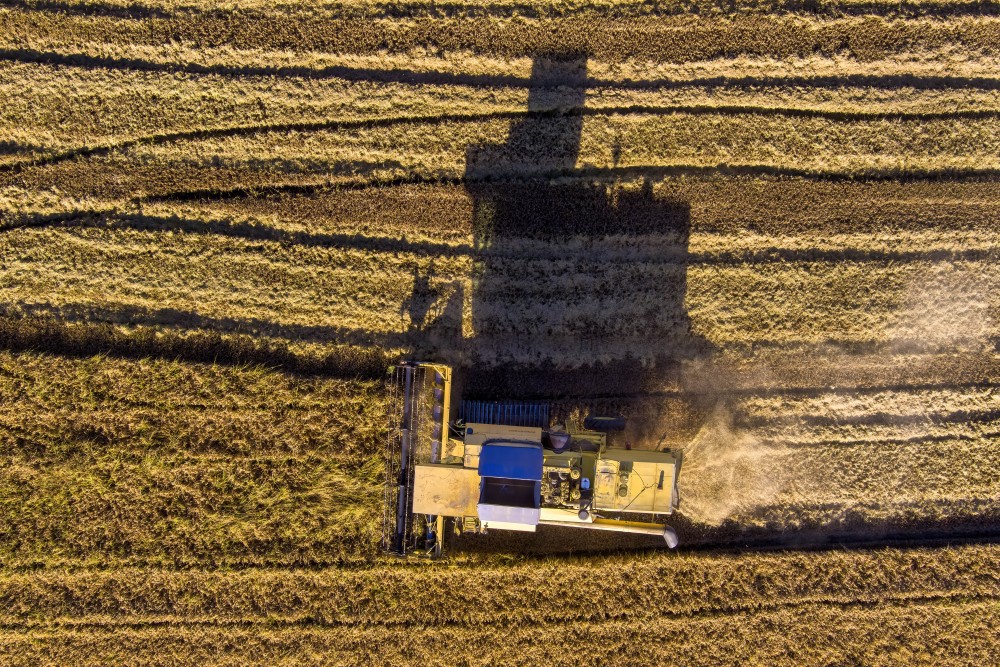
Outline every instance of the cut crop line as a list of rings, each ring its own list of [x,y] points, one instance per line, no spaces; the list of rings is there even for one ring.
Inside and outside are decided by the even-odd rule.
[[[821,118],[837,122],[860,122],[886,120],[927,122],[935,120],[966,119],[984,120],[1000,119],[1000,110],[958,110],[947,112],[855,112],[787,107],[771,107],[732,105],[631,105],[615,107],[569,107],[544,110],[504,111],[470,114],[446,114],[271,124],[204,129],[148,135],[109,145],[71,149],[48,156],[0,165],[0,172],[19,172],[28,167],[46,166],[73,159],[104,156],[114,152],[123,152],[136,147],[160,145],[176,142],[252,136],[257,134],[329,131],[382,128],[404,125],[431,125],[453,123],[482,123],[497,120],[514,120],[556,118],[570,116],[594,117],[642,115],[747,115]]]
[[[707,619],[740,616],[748,613],[775,612],[812,607],[830,607],[845,610],[869,609],[886,606],[900,607],[986,603],[1000,600],[1000,594],[986,592],[948,591],[944,592],[895,595],[865,599],[838,599],[834,597],[805,597],[795,600],[755,601],[680,611],[649,611],[641,608],[636,612],[631,611],[578,613],[573,615],[555,614],[530,615],[521,621],[532,626],[572,623],[599,623],[649,618],[686,619]],[[186,618],[182,617],[88,620],[84,617],[80,619],[26,620],[22,622],[12,619],[0,620],[0,630],[14,632],[41,629],[85,629],[100,630],[178,627],[251,628],[262,626],[288,628],[386,628],[430,625],[436,627],[474,627],[493,624],[493,619],[416,618],[368,620],[326,619],[316,616],[284,618],[272,616],[264,618]]]
[[[131,58],[96,56],[80,53],[68,54],[30,49],[0,48],[0,61],[54,65],[73,68],[215,75],[235,78],[268,77],[318,79],[341,79],[354,82],[395,83],[410,85],[446,85],[485,88],[545,88],[559,86],[559,80],[548,80],[542,84],[528,77],[500,74],[476,74],[410,70],[365,68],[337,65],[322,67],[284,66],[205,65],[197,63],[170,63]],[[906,87],[924,90],[957,89],[1000,90],[1000,77],[937,76],[904,74],[884,75],[854,74],[854,75],[711,77],[685,79],[665,78],[642,80],[616,80],[589,78],[583,82],[583,88],[612,88],[626,90],[671,90],[691,88],[794,88],[798,87],[831,88],[855,87],[887,89]],[[570,87],[579,88],[581,81],[565,81]]]
[[[866,551],[890,548],[936,548],[947,549],[967,544],[990,545],[1000,544],[1000,530],[995,515],[986,516],[970,515],[961,518],[964,525],[973,527],[960,529],[922,528],[902,531],[896,528],[887,533],[883,524],[881,536],[877,533],[879,526],[870,525],[852,532],[834,534],[813,530],[794,533],[757,532],[751,535],[727,537],[712,536],[700,542],[690,541],[683,545],[684,551],[689,552],[721,554],[738,554],[752,552],[811,552],[857,550]],[[967,499],[962,501],[963,506],[968,503]],[[991,527],[982,528],[984,524]]]

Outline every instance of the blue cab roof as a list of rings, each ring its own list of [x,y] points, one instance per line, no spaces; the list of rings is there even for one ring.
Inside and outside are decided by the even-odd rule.
[[[543,452],[541,446],[512,443],[483,444],[480,453],[478,472],[481,477],[497,477],[511,479],[538,481],[542,479],[543,463]]]

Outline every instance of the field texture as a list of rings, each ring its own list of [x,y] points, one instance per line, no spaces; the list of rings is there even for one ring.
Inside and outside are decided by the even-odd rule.
[[[1000,653],[1000,39],[1000,11],[995,4],[946,0],[631,1],[367,2],[156,0],[3,0],[0,13],[0,659],[2,665],[387,664],[987,665]],[[403,355],[447,361],[462,369],[470,396],[547,399],[568,419],[596,410],[627,415],[632,445],[682,447],[680,553],[664,553],[654,542],[547,532],[460,542],[448,564],[399,563],[378,555],[387,364]]]

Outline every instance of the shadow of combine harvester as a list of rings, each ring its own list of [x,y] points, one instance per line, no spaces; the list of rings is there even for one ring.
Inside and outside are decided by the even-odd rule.
[[[692,336],[685,306],[687,247],[690,230],[690,205],[655,191],[650,182],[623,184],[602,176],[599,168],[579,168],[587,76],[587,57],[574,54],[561,58],[541,58],[534,61],[526,116],[512,124],[506,142],[471,147],[467,152],[465,182],[472,203],[474,254],[471,302],[473,336],[463,340],[466,394],[483,398],[550,398],[634,393],[663,383],[665,366],[704,350],[704,343]]]

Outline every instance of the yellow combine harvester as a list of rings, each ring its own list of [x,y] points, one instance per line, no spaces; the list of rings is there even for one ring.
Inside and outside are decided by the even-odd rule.
[[[462,401],[456,420],[452,420],[452,369],[440,364],[404,362],[392,369],[392,413],[389,434],[383,545],[390,553],[440,555],[447,536],[463,533],[483,533],[489,530],[535,531],[538,526],[559,526],[661,536],[671,548],[678,544],[674,529],[655,520],[676,510],[679,456],[671,452],[608,447],[608,430],[623,427],[623,419],[587,419],[582,430],[549,427],[549,406],[535,403]],[[626,520],[634,515],[650,521]]]

